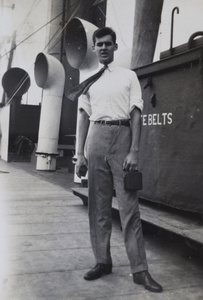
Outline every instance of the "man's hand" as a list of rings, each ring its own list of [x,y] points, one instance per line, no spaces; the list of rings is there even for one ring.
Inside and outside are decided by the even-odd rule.
[[[130,172],[135,171],[138,169],[138,153],[134,152],[135,153],[131,152],[130,152],[125,159],[123,165],[123,170],[128,171]]]
[[[84,155],[79,155],[81,156],[78,156],[76,164],[76,173],[79,178],[81,178],[81,176],[79,170],[80,172],[80,167],[84,165],[87,167],[88,167],[87,159],[86,159]]]

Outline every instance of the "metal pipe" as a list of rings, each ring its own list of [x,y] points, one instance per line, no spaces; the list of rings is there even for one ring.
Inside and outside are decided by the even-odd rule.
[[[178,15],[179,13],[179,9],[180,8],[176,7],[174,8],[173,8],[171,16],[171,33],[170,46],[170,50],[172,53],[173,43],[173,37],[174,23],[174,14],[176,10]]]
[[[60,53],[60,61],[62,64],[63,59],[64,43],[64,30],[62,30],[61,37]],[[65,23],[65,19],[66,5],[66,0],[63,0],[63,4],[62,15],[61,27],[63,28]]]
[[[15,123],[19,116],[20,102],[21,104],[22,97],[28,90],[30,86],[31,82],[28,73],[24,70],[20,68],[14,67],[16,68],[11,68],[7,70],[4,74],[2,78],[2,84],[6,97],[5,106],[1,109],[0,114],[0,155],[3,160],[8,161],[9,145],[10,132],[10,128],[11,122],[15,124]],[[11,103],[13,107],[13,112],[11,115],[10,107]]]
[[[82,19],[77,18],[73,18],[67,25],[66,36],[66,44],[65,49],[66,53],[66,57],[70,65],[74,68],[78,69],[80,72],[80,77],[79,81],[81,82],[88,77],[88,72],[92,71],[98,67],[99,63],[97,58],[92,48],[93,43],[92,38],[93,32],[98,28],[91,23]],[[78,113],[77,113],[76,136],[76,152],[77,154],[78,142]],[[74,177],[74,182],[78,183],[82,181],[80,179],[75,172]],[[75,163],[77,159],[76,154],[73,159]]]
[[[192,47],[193,41],[195,37],[199,36],[203,36],[203,31],[200,31],[193,33],[190,37],[188,41],[188,49],[191,49]]]
[[[56,157],[58,154],[58,139],[60,123],[61,112],[62,102],[62,98],[64,90],[65,80],[65,73],[63,65],[54,57],[50,55],[42,53],[39,53],[36,59],[34,72],[36,82],[39,87],[43,88],[43,97],[41,105],[40,126],[39,125],[38,144],[36,153],[37,155],[37,170],[45,170],[52,171],[56,169]]]
[[[65,49],[66,53],[66,57],[70,65],[74,68],[79,69],[80,73],[80,81],[83,80],[83,72],[85,76],[85,74],[98,67],[98,60],[92,48],[93,43],[92,38],[93,32],[99,28],[89,22],[79,18],[74,18],[67,24],[66,35],[66,44]]]

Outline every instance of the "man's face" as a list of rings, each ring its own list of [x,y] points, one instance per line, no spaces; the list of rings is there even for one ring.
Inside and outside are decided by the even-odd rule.
[[[96,38],[95,44],[93,47],[93,49],[97,56],[101,64],[108,64],[112,62],[114,59],[114,51],[116,51],[118,47],[116,43],[115,45],[110,34],[100,38]]]

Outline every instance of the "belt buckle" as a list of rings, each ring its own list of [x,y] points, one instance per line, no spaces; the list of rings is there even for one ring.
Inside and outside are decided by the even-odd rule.
[[[104,124],[107,125],[111,126],[112,124],[111,125],[111,121],[107,120],[104,120]]]

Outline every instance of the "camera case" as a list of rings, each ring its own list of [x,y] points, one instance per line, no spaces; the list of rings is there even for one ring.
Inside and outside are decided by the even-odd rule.
[[[138,171],[135,171],[131,172],[125,172],[124,175],[124,189],[127,190],[142,190],[142,173]]]
[[[82,165],[79,170],[79,173],[81,177],[85,177],[87,172],[87,166],[86,165]]]

